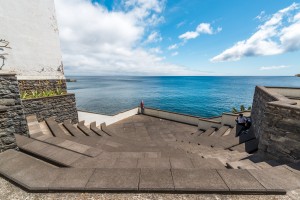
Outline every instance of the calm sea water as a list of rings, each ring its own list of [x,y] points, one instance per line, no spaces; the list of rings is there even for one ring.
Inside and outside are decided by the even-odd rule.
[[[232,107],[238,107],[243,104],[247,107],[251,105],[255,87],[256,85],[269,86],[277,86],[300,87],[300,78],[296,77],[129,77],[125,76],[119,77],[67,77],[78,80],[73,83],[68,83],[68,91],[76,94],[77,105],[78,109],[110,115],[138,106],[141,100],[144,100],[145,106],[176,112],[205,117],[210,117],[219,115],[225,112],[231,111]]]

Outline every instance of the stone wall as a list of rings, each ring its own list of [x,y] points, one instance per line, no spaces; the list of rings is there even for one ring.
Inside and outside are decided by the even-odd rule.
[[[268,154],[281,160],[285,160],[293,162],[300,161],[300,107],[297,106],[287,105],[281,102],[277,102],[275,103],[269,103],[267,104],[264,116],[264,121],[262,125],[263,134],[261,135],[260,140],[259,147],[260,151],[265,152]]]
[[[13,148],[17,148],[16,144],[14,134],[28,135],[28,129],[26,120],[23,111],[20,98],[17,79],[15,75],[16,74],[2,73],[0,75],[0,151],[2,151]]]
[[[57,80],[51,79],[53,80],[19,80],[19,88],[21,92],[25,92],[25,91],[30,93],[32,91],[40,91],[51,90],[55,90],[58,88],[62,89],[65,93],[67,91],[66,80],[64,79]]]
[[[300,161],[300,106],[297,106],[295,102],[265,87],[256,87],[255,93],[253,101],[253,105],[251,114],[253,122],[252,129],[256,135],[257,138],[259,138],[259,152],[274,158],[287,161],[292,162]]]
[[[254,95],[251,113],[252,122],[251,129],[252,130],[249,130],[256,134],[256,138],[259,138],[261,134],[262,121],[261,119],[263,118],[265,111],[267,102],[271,102],[277,100],[275,97],[269,94],[264,87],[256,86]]]
[[[50,97],[45,97],[41,98],[31,99],[22,100],[23,108],[24,106],[24,111],[26,116],[34,114],[36,114],[37,118],[39,122],[44,120],[50,117],[56,117],[56,121],[59,122],[63,122],[64,120],[71,119],[73,124],[78,122],[78,115],[76,105],[75,95],[73,94],[67,94],[65,95],[56,96]]]
[[[10,119],[7,119],[8,123],[12,123],[14,127],[15,131],[15,133],[23,135],[28,135],[28,129],[27,124],[23,110],[23,108],[21,102],[19,91],[17,78],[16,78],[15,74],[2,74],[4,73],[0,74],[0,105],[6,106],[10,109],[6,112]]]
[[[9,114],[8,110],[9,108],[5,106],[0,106],[0,152],[10,149],[17,149],[16,140],[13,134],[15,133],[15,128],[14,130],[13,124],[11,120],[9,120]]]

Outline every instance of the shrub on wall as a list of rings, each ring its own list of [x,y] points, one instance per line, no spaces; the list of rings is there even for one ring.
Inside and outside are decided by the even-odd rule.
[[[66,94],[66,92],[65,92],[60,88],[56,88],[56,90],[47,90],[41,91],[33,90],[30,92],[21,92],[21,99],[31,99],[44,97],[48,97],[62,95]]]

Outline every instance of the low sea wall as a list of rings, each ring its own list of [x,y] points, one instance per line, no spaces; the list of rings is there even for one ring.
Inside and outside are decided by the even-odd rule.
[[[55,117],[56,121],[59,122],[63,122],[64,120],[71,119],[73,124],[78,122],[78,115],[76,105],[75,95],[73,94],[66,94],[64,95],[54,96],[50,97],[46,97],[31,99],[26,99],[22,100],[22,104],[24,109],[24,112],[26,116],[34,114],[36,115],[39,122],[44,120],[50,117]]]
[[[251,114],[253,121],[253,130],[256,134],[259,139],[259,151],[270,156],[275,158],[292,162],[300,161],[300,106],[297,105],[295,101],[289,99],[273,90],[269,90],[268,88],[264,87],[256,87],[253,104],[253,109]]]
[[[144,110],[144,114],[147,115],[164,119],[175,121],[192,125],[198,126],[199,120],[199,118],[198,117],[182,114],[171,112],[161,110],[157,109],[149,108],[145,108]]]
[[[139,110],[137,107],[132,109],[124,111],[115,115],[110,116],[91,112],[78,110],[79,121],[83,121],[84,120],[87,125],[91,123],[92,122],[96,122],[97,125],[101,125],[100,124],[105,122],[107,126],[108,125],[109,125],[119,121],[135,115],[138,114]]]

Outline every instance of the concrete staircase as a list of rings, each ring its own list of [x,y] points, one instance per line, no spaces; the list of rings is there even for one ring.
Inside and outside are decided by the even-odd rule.
[[[247,143],[256,140],[250,135],[243,135],[236,137],[236,127],[224,125],[218,129],[213,127],[206,130],[180,123],[142,115],[137,115],[108,126],[104,124],[97,126],[95,121],[87,126],[84,121],[77,124],[72,124],[67,120],[60,124],[56,122],[54,118],[50,118],[43,122],[38,123],[35,116],[27,117],[30,134],[30,138],[19,135],[15,135],[20,151],[10,150],[0,154],[0,173],[4,176],[30,191],[78,191],[82,192],[89,191],[119,191],[134,192],[141,191],[185,193],[229,193],[244,194],[248,193],[275,194],[284,194],[291,188],[300,187],[300,180],[299,165],[279,163],[273,160],[267,160],[255,154],[255,143],[250,153],[246,149]],[[292,181],[286,187],[287,181],[277,178],[284,175]]]

